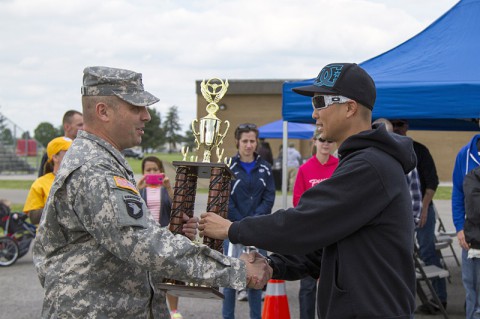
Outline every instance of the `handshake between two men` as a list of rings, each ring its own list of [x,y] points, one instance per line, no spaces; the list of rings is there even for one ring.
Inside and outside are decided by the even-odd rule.
[[[202,213],[200,221],[195,217],[185,220],[187,222],[183,226],[183,233],[191,239],[195,238],[197,226],[201,237],[206,236],[211,238],[223,240],[228,238],[228,230],[232,222],[214,213]],[[268,264],[266,258],[256,251],[250,251],[252,252],[242,254],[239,258],[245,262],[247,274],[247,288],[262,289],[273,275],[273,269]]]

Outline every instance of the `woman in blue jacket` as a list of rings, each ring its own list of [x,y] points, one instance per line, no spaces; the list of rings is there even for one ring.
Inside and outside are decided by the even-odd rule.
[[[271,166],[267,161],[263,159],[255,152],[258,144],[258,130],[255,124],[240,124],[235,131],[235,140],[238,151],[237,155],[232,158],[232,163],[230,168],[233,172],[235,177],[231,183],[231,190],[228,215],[229,220],[234,221],[238,221],[250,216],[265,215],[270,214],[274,203],[275,195],[275,186]],[[247,289],[250,309],[250,319],[261,319],[262,290]],[[225,297],[222,310],[223,318],[228,319],[234,319],[236,290],[225,287],[224,292]],[[224,250],[226,255],[239,257],[245,247],[240,244],[235,244],[229,245],[229,241],[225,241]],[[266,250],[258,250],[261,254],[266,255]]]

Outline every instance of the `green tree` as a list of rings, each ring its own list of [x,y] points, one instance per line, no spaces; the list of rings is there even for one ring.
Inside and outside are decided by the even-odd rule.
[[[0,113],[0,142],[1,142],[6,145],[12,145],[13,143],[13,138],[11,130],[8,128],[6,123],[7,119],[4,115]]]
[[[145,124],[144,133],[142,139],[142,143],[141,145],[144,152],[148,149],[153,150],[157,150],[160,146],[164,144],[165,141],[163,131],[161,127],[162,122],[161,119],[161,114],[154,109],[147,107],[151,117],[151,121]]]
[[[29,131],[26,131],[21,134],[21,139],[23,139],[27,140],[31,138],[30,133]]]
[[[181,129],[178,112],[178,106],[171,106],[168,111],[165,122],[162,124],[163,131],[166,141],[169,145],[169,153],[173,152],[176,148],[177,143],[182,141],[184,137],[178,133]]]
[[[15,142],[15,138],[11,128],[9,126],[8,120],[4,115],[0,113],[0,143],[4,145],[14,146]]]
[[[5,145],[12,145],[14,144],[14,140],[13,135],[10,129],[8,128],[1,128],[0,131],[0,142]]]
[[[34,131],[34,138],[38,141],[45,147],[46,147],[49,142],[54,138],[58,136],[60,136],[58,131],[51,123],[45,122],[41,122]]]

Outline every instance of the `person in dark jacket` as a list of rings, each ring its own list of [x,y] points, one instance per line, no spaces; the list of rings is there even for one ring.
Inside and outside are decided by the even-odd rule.
[[[234,223],[203,212],[199,226],[200,234],[216,238],[227,238],[233,243],[256,246],[274,252],[267,260],[273,269],[273,278],[295,280],[307,276],[320,277],[317,296],[318,318],[412,318],[415,307],[415,272],[413,262],[413,221],[411,200],[405,176],[417,164],[411,138],[388,133],[383,125],[372,129],[371,124],[371,115],[376,96],[375,85],[370,76],[356,64],[336,63],[324,67],[312,85],[293,89],[299,94],[312,96],[313,116],[321,133],[321,139],[335,141],[339,147],[339,165],[331,177],[306,191],[302,196],[297,207],[279,211],[267,216],[246,218]]]
[[[251,123],[239,124],[235,131],[235,141],[238,151],[237,155],[232,158],[232,162],[230,168],[234,175],[231,185],[228,214],[228,219],[233,222],[243,220],[245,217],[266,215],[271,213],[275,198],[275,190],[274,179],[271,166],[267,161],[259,156],[255,151],[257,149],[259,132],[256,125]],[[239,292],[239,300],[244,300],[248,297],[251,319],[261,319],[262,290],[254,289],[246,289],[248,290]],[[234,319],[236,290],[229,288],[224,288],[224,292],[225,298],[223,302],[222,313],[224,319]],[[239,244],[232,244],[225,240],[224,251],[229,256],[238,257],[245,250],[251,249]],[[259,253],[266,256],[266,250],[259,249]]]

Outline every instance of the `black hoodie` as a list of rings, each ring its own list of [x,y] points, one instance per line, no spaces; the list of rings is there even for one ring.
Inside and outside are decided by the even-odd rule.
[[[417,164],[411,138],[388,133],[382,125],[381,127],[350,136],[339,148],[339,165],[331,177],[308,190],[303,194],[297,207],[278,211],[270,215],[249,218],[233,223],[229,230],[230,242],[255,246],[277,253],[270,256],[274,263],[274,278],[294,280],[310,275],[320,278],[317,296],[319,318],[412,318],[415,306],[415,274],[413,262],[413,242],[414,234],[411,199],[405,176]]]

